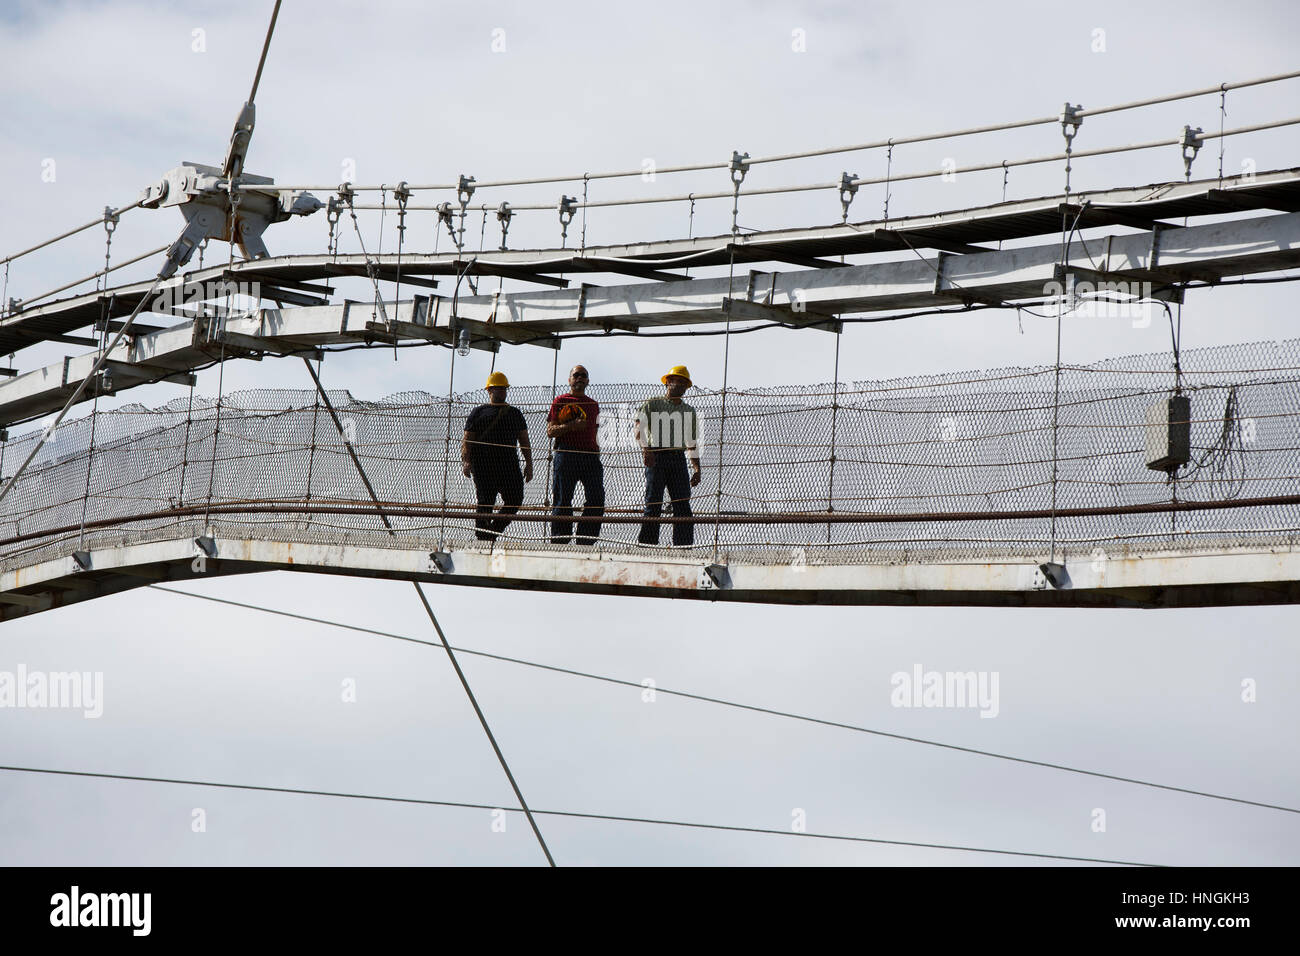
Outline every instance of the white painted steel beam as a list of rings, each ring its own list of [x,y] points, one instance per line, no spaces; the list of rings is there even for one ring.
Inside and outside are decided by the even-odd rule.
[[[436,286],[426,276],[505,275],[552,285],[567,284],[551,275],[605,270],[662,279],[664,267],[727,266],[733,251],[738,261],[791,263],[823,267],[834,263],[821,257],[932,248],[961,252],[979,251],[975,244],[1059,233],[1062,214],[1072,218],[1086,205],[1078,224],[1081,229],[1121,224],[1147,229],[1179,219],[1251,210],[1300,211],[1300,169],[1284,169],[1234,177],[1101,190],[1074,194],[1068,204],[1052,196],[911,217],[768,231],[739,236],[713,236],[590,247],[584,251],[560,249],[503,250],[462,258],[461,253],[386,255],[296,255],[224,264],[190,272],[163,283],[159,290],[187,296],[190,287],[226,280],[316,291],[302,280],[366,276],[372,269],[381,281],[394,281],[400,272],[403,282],[422,287]],[[151,284],[142,282],[31,306],[0,319],[0,343],[7,352],[41,341],[54,341],[105,316],[112,318],[127,314]]]
[[[0,573],[0,619],[17,617],[162,580],[174,581],[275,570],[285,570],[516,589],[787,604],[1156,607],[1300,603],[1300,550],[1289,548],[1168,551],[1096,561],[1090,556],[1065,565],[1069,577],[1064,587],[1051,587],[1036,565],[1021,558],[967,562],[895,564],[747,564],[735,561],[721,566],[687,558],[517,550],[432,552],[406,547],[390,548],[294,541],[215,537],[210,557],[189,536],[90,551],[88,572],[70,554]]]
[[[753,294],[765,305],[780,311],[802,309],[821,316],[946,306],[963,299],[982,303],[1040,299],[1058,286],[1060,242],[962,255],[942,253],[937,257],[770,274]],[[737,284],[721,277],[615,286],[541,290],[457,298],[455,321],[471,329],[475,340],[496,339],[518,344],[554,345],[554,335],[606,327],[652,328],[726,321],[723,299],[737,297]],[[1163,283],[1173,277],[1223,277],[1300,267],[1300,212],[1110,237],[1104,243],[1100,272],[1118,281]],[[261,310],[248,315],[189,322],[120,343],[110,356],[113,361],[150,366],[142,380],[157,380],[166,373],[185,373],[208,364],[222,354],[209,332],[218,324],[244,344],[265,337],[269,353],[283,353],[288,346],[319,347],[377,337],[369,323],[371,305],[347,302],[337,305]],[[95,363],[95,353],[88,353],[0,382],[0,427],[58,410]],[[403,335],[401,322],[449,330],[452,306],[446,298],[387,304],[399,340],[437,337]],[[1095,275],[1084,250],[1077,248],[1070,264]]]

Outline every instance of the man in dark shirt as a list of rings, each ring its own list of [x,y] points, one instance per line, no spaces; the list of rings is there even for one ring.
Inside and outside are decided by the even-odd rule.
[[[494,542],[510,523],[523,500],[523,484],[533,477],[532,453],[526,424],[520,410],[505,403],[509,382],[502,372],[493,372],[485,382],[491,404],[476,406],[466,421],[461,450],[463,474],[474,479],[477,499],[476,538]],[[522,450],[525,465],[521,476],[516,445]],[[498,494],[504,503],[499,512],[493,512]]]
[[[551,541],[557,544],[568,544],[572,532],[573,500],[577,485],[580,481],[584,490],[583,520],[578,522],[576,543],[589,546],[599,538],[605,502],[603,471],[597,437],[599,404],[585,394],[590,377],[584,366],[578,365],[571,370],[569,377],[570,392],[554,399],[548,415],[547,435],[555,440],[553,489],[554,505]]]

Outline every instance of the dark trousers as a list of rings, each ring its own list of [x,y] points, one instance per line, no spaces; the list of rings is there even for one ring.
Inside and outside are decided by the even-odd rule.
[[[558,544],[568,544],[573,530],[573,522],[562,519],[574,516],[573,500],[578,482],[583,485],[584,495],[583,519],[577,523],[577,544],[591,545],[600,535],[605,502],[602,464],[598,453],[592,452],[556,450],[554,457],[553,472],[554,519],[551,526],[551,542]]]
[[[658,518],[661,514],[665,488],[669,494],[671,515],[678,518],[689,518],[693,514],[690,503],[691,489],[684,451],[655,451],[653,465],[645,468],[646,488],[645,518]],[[685,521],[672,523],[674,545],[687,546],[694,544],[694,522]],[[659,523],[646,522],[641,525],[638,541],[643,544],[659,544]]]
[[[474,461],[472,473],[477,497],[476,539],[493,542],[508,526],[523,500],[523,477],[516,458],[497,461]],[[493,511],[498,494],[503,502],[503,507],[497,512]]]

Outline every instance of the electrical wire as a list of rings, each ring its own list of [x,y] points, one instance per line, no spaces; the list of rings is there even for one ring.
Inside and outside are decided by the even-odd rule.
[[[733,701],[716,697],[665,688],[657,685],[654,692],[762,714],[913,743],[1141,786],[1292,813],[1300,813],[1300,809],[1185,788],[962,746]],[[168,593],[279,616],[436,648],[441,645],[423,639],[208,595],[151,584],[150,588]],[[641,683],[463,647],[454,647],[455,652],[642,690]]]
[[[572,811],[538,809],[531,812],[539,815],[690,828],[719,831],[755,833],[817,839],[981,853],[1081,862],[1101,863],[1125,866],[1155,866],[1160,865],[1113,859],[1086,857],[901,840],[753,827]],[[0,765],[0,771],[192,786],[256,792],[265,792],[493,811],[523,812],[517,809],[486,804],[308,789],[214,782],[138,775]]]

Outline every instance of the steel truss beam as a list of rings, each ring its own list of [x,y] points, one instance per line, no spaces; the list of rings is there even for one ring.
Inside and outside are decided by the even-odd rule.
[[[939,257],[771,274],[759,289],[754,281],[728,314],[723,300],[735,297],[736,283],[724,277],[603,287],[596,286],[461,297],[414,300],[386,305],[391,325],[375,327],[368,322],[370,307],[348,302],[336,305],[260,310],[252,314],[187,323],[120,343],[110,359],[125,365],[139,365],[151,381],[206,366],[215,356],[202,331],[212,325],[226,333],[265,340],[264,352],[283,353],[289,348],[311,348],[367,340],[451,340],[451,324],[471,329],[472,343],[490,349],[499,341],[556,347],[556,335],[599,328],[639,329],[723,322],[745,307],[788,322],[810,312],[819,324],[845,314],[942,307],[960,301],[999,305],[1061,293],[1060,241],[1049,244],[960,255],[940,252]],[[1081,247],[1065,270],[1125,283],[1128,289],[1157,296],[1172,283],[1282,270],[1300,266],[1300,212],[1106,237],[1098,270]],[[96,361],[92,352],[0,382],[0,428],[57,410]],[[417,332],[401,323],[427,327]]]
[[[266,285],[270,302],[281,289],[315,292],[306,282],[342,276],[366,277],[372,269],[379,280],[424,288],[438,286],[429,276],[494,275],[563,288],[568,282],[555,274],[602,272],[632,275],[663,281],[675,281],[666,268],[726,266],[734,261],[783,263],[821,269],[839,265],[828,257],[893,252],[910,247],[971,254],[989,243],[1060,233],[1063,216],[1071,220],[1082,210],[1077,224],[1080,229],[1121,224],[1148,230],[1188,216],[1221,215],[1239,210],[1300,211],[1300,168],[1237,177],[1104,190],[1075,194],[1067,205],[1054,196],[901,219],[762,232],[738,237],[720,236],[591,247],[584,251],[557,249],[495,251],[470,258],[457,254],[405,253],[399,263],[398,256],[308,255],[269,258],[197,270],[162,284],[160,291],[177,295],[190,285],[229,280]],[[0,354],[20,350],[40,341],[54,341],[96,321],[128,315],[150,283],[139,283],[23,308],[0,319]]]

